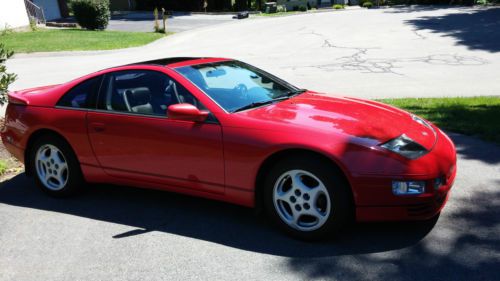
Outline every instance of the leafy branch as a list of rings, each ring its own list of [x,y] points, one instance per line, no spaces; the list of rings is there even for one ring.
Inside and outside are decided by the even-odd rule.
[[[7,73],[6,65],[5,64],[6,60],[12,56],[13,52],[6,49],[4,45],[0,43],[0,105],[5,105],[3,104],[7,103],[8,98],[7,94],[9,85],[15,81],[17,77],[17,75],[12,73]]]

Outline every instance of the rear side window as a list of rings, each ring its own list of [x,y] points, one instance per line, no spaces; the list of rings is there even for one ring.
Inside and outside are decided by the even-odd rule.
[[[99,89],[102,78],[102,76],[97,76],[99,77],[92,78],[77,85],[67,92],[59,101],[57,105],[60,106],[76,108],[95,108],[95,95]]]

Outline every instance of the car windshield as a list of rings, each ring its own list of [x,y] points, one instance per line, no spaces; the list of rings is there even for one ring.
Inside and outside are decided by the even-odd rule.
[[[181,74],[197,86],[208,95],[218,104],[228,112],[235,112],[248,109],[283,100],[300,93],[303,91],[259,69],[238,61],[224,61],[219,62],[182,67],[175,69]]]

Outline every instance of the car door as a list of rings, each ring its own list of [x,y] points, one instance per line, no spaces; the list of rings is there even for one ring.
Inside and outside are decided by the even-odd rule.
[[[109,73],[105,75],[98,99],[97,110],[89,112],[87,116],[88,132],[91,143],[98,162],[107,174],[122,178],[163,184],[169,186],[187,188],[217,193],[224,193],[224,166],[221,127],[212,115],[204,122],[184,121],[169,119],[166,112],[169,105],[181,102],[191,103],[201,109],[205,109],[197,99],[183,87],[165,74],[160,72],[148,70],[128,70]]]

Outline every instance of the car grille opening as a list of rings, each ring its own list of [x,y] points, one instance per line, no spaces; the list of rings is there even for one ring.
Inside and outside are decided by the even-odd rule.
[[[417,217],[422,216],[426,216],[431,215],[439,209],[441,208],[444,203],[446,199],[447,194],[445,193],[434,198],[432,201],[424,203],[416,204],[407,207],[407,210],[408,216]]]

